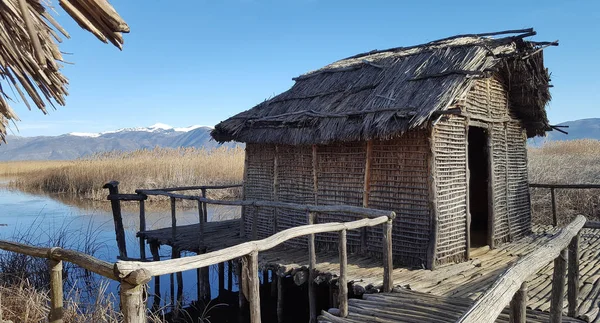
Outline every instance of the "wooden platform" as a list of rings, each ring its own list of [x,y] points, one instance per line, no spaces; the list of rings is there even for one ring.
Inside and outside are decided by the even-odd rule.
[[[384,294],[374,294],[364,295],[362,299],[349,299],[349,316],[343,319],[325,312],[318,318],[318,322],[325,322],[336,323],[340,322],[351,323],[369,323],[373,322],[382,323],[412,323],[431,322],[435,323],[456,322],[460,317],[473,303],[472,299],[456,297],[445,297],[402,289],[398,289],[396,292]],[[540,323],[549,322],[549,313],[527,309],[527,322]],[[507,309],[498,318],[495,322],[510,322]],[[583,322],[582,320],[563,317],[563,322],[568,323]]]
[[[458,298],[473,300],[486,290],[509,265],[547,241],[557,230],[550,227],[536,227],[533,234],[518,241],[500,246],[492,251],[485,247],[471,250],[471,260],[462,263],[446,265],[435,270],[396,268],[393,272],[394,284],[431,296],[433,304],[436,296]],[[580,247],[580,296],[579,317],[588,322],[600,322],[599,308],[600,296],[600,230],[584,229],[581,234]],[[382,284],[383,270],[380,260],[365,256],[350,254],[348,258],[348,280],[359,294],[366,291],[366,297],[376,297],[368,293],[376,293]],[[308,266],[308,254],[306,249],[293,249],[282,246],[258,254],[261,268],[275,270],[280,274],[295,274],[306,271]],[[242,243],[247,240],[239,237],[239,220],[206,223],[203,247],[209,252]],[[546,312],[550,309],[549,299],[553,267],[551,263],[529,279],[529,301],[527,306],[531,309]],[[338,251],[317,253],[317,283],[329,283],[334,281],[339,273]],[[198,224],[178,227],[175,246],[181,249],[195,252],[199,251],[198,232]],[[152,242],[173,246],[171,227],[138,233]]]
[[[173,235],[172,228],[165,228],[140,232],[136,233],[138,237],[142,237],[146,239],[148,243],[156,243],[160,245],[167,245],[172,247],[176,247],[181,251],[185,251],[198,252],[200,249],[209,252],[233,246],[248,241],[239,237],[239,219],[234,219],[215,222],[206,222],[204,228],[204,236],[202,240],[202,245],[200,245],[199,229],[199,225],[195,224],[182,226],[177,226],[176,230],[175,241],[173,241]]]

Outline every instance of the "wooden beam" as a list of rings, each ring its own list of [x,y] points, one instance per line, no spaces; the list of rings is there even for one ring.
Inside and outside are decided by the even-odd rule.
[[[565,287],[565,277],[567,270],[567,263],[568,253],[567,249],[562,249],[558,257],[555,258],[554,263],[554,268],[552,282],[551,300],[550,313],[550,323],[562,323],[563,307]]]
[[[579,306],[578,302],[579,292],[579,244],[580,234],[577,234],[571,241],[568,248],[568,279],[567,284],[568,306],[568,316],[576,318],[578,314],[577,310]]]
[[[122,216],[121,211],[120,200],[111,200],[111,206],[113,215],[113,219],[115,227],[115,231],[117,244],[119,251],[119,256],[122,258],[127,258],[127,251],[126,244],[125,235]],[[109,190],[109,195],[118,195],[119,193],[118,188],[119,182],[115,181],[112,181],[106,184],[102,187]]]
[[[338,241],[339,247],[340,275],[338,279],[339,295],[339,303],[340,317],[347,317],[348,313],[348,297],[347,274],[347,233],[346,229],[340,231]]]
[[[567,189],[598,189],[600,188],[600,184],[548,184],[530,183],[529,185],[530,187],[539,188],[548,188]]]

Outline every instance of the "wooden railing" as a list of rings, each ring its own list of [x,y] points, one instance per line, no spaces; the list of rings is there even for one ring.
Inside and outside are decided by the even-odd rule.
[[[586,223],[586,218],[580,215],[567,226],[563,228],[547,242],[519,260],[508,269],[504,274],[500,276],[488,290],[476,300],[473,306],[459,319],[459,323],[479,323],[494,322],[506,306],[510,305],[510,312],[511,322],[520,323],[526,321],[527,285],[526,281],[529,277],[540,270],[554,260],[554,268],[551,294],[550,323],[562,322],[565,281],[568,260],[568,285],[567,289],[568,307],[568,315],[574,317],[578,306],[579,280],[579,233]]]
[[[558,221],[557,212],[555,190],[558,189],[600,189],[600,184],[543,184],[531,183],[528,187],[535,188],[546,188],[550,189],[551,197],[551,204],[553,220],[553,225],[556,226],[558,225]]]

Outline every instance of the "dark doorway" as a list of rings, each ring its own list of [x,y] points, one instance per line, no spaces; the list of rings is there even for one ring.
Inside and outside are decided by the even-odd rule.
[[[470,126],[468,130],[468,165],[470,173],[469,190],[469,203],[471,218],[470,229],[470,247],[480,247],[488,244],[489,233],[488,230],[489,218],[488,201],[489,197],[488,193],[489,169],[490,165],[489,158],[489,153],[487,145],[488,140],[486,130],[482,128]]]

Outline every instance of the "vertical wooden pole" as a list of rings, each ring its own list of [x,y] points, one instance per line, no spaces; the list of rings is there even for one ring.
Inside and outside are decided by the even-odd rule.
[[[222,262],[218,264],[218,282],[219,286],[218,287],[219,293],[219,297],[223,297],[223,296],[225,289],[225,269],[224,262]]]
[[[258,207],[257,207],[253,205],[252,208],[252,240],[257,240],[258,236]]]
[[[144,285],[133,285],[123,280],[120,287],[120,293],[121,309],[123,316],[123,323],[142,323],[146,322],[146,307],[143,298],[143,294]]]
[[[277,275],[277,319],[278,323],[283,323],[284,321],[284,294],[283,281],[283,277]]]
[[[561,251],[560,255],[554,260],[554,267],[552,283],[551,299],[550,316],[550,323],[562,323],[563,303],[565,287],[565,277],[567,269],[567,260],[568,256],[567,249]]]
[[[317,145],[312,145],[312,163],[313,183],[314,205],[318,205],[318,160],[317,149]]]
[[[245,256],[239,259],[238,265],[239,289],[239,298],[238,302],[240,315],[246,310],[248,303],[247,295],[248,293],[248,284],[247,280],[248,272],[248,266]]]
[[[371,169],[373,149],[373,140],[368,140],[366,144],[366,153],[364,175],[363,197],[362,206],[366,208],[369,206],[369,201],[371,186]],[[368,250],[368,240],[367,242],[368,228],[364,227],[360,229],[360,244],[361,242],[360,253],[363,254],[367,254]]]
[[[208,223],[208,216],[207,203],[203,203],[203,214],[205,224],[207,221]],[[205,200],[207,196],[207,190],[206,188],[202,188],[201,191],[202,196]]]
[[[278,279],[277,278],[277,274],[275,270],[271,270],[271,281],[270,290],[271,288],[270,294],[271,298],[276,298],[277,296],[277,283]]]
[[[247,261],[248,265],[248,298],[250,310],[250,323],[257,323],[261,322],[260,299],[260,295],[258,271],[258,251],[254,251],[246,256]]]
[[[470,229],[472,220],[471,216],[470,207],[470,179],[469,156],[469,125],[470,119],[468,116],[465,120],[465,137],[466,139],[464,143],[465,145],[465,156],[466,160],[465,164],[466,184],[466,239],[466,260],[470,259],[471,237]]]
[[[391,292],[393,288],[393,270],[392,239],[393,219],[389,219],[384,227],[383,242],[383,267],[384,271],[383,284],[383,292]]]
[[[495,207],[496,207],[494,190],[495,186],[494,169],[495,168],[494,164],[495,164],[493,156],[493,142],[492,135],[493,125],[489,123],[489,126],[485,134],[487,138],[488,178],[487,198],[488,200],[488,235],[487,239],[490,249],[495,249],[496,227]]]
[[[430,239],[428,248],[427,269],[435,270],[437,254],[438,237],[439,213],[437,210],[437,192],[436,181],[435,181],[437,172],[435,167],[436,163],[435,159],[436,155],[435,146],[436,128],[430,127],[431,134],[429,137],[429,146],[430,150],[428,156],[428,183],[429,193],[430,225]]]
[[[50,292],[51,304],[49,315],[49,323],[63,323],[63,288],[62,271],[63,267],[62,265],[62,261],[49,258],[50,272]]]
[[[246,199],[247,180],[248,172],[248,157],[247,148],[245,152],[244,164],[243,181],[242,196],[242,200]],[[246,206],[242,206],[241,209],[241,215],[239,232],[239,236],[243,238],[244,237],[246,236],[245,227],[246,222],[248,219],[246,218],[247,208]]]
[[[568,304],[568,316],[573,317],[577,316],[578,301],[579,291],[579,233],[575,236],[574,236],[568,247],[568,280],[567,284]]]
[[[227,283],[228,289],[229,291],[233,291],[233,264],[232,260],[230,260],[228,261],[227,270]]]
[[[339,293],[339,303],[340,317],[347,317],[348,313],[348,297],[347,274],[347,233],[345,229],[339,232],[339,245],[340,275],[338,279]]]
[[[278,159],[279,149],[277,145],[275,145],[275,151],[273,163],[273,187],[272,195],[273,193],[272,200],[276,202],[279,200],[278,195],[279,188],[278,163],[279,163]],[[273,208],[272,232],[272,234],[278,233],[278,221],[277,217],[278,213],[278,208]]]
[[[161,299],[161,291],[160,276],[155,276],[154,278],[153,276],[154,282],[154,288],[153,305],[152,307],[153,311],[157,311],[160,307]],[[159,249],[159,245],[155,242],[151,242],[150,245],[150,250],[152,254],[153,260],[154,261],[160,261]]]
[[[519,290],[515,294],[512,299],[510,303],[510,323],[526,323],[526,315],[527,293],[527,283],[523,282]]]
[[[140,209],[139,218],[139,231],[142,232],[146,231],[146,227],[145,208],[145,201],[140,199],[139,204]],[[146,259],[146,250],[144,237],[140,234],[139,241],[140,253],[140,257],[144,262]]]
[[[309,270],[308,287],[309,309],[309,322],[313,323],[317,322],[316,293],[315,285],[314,281],[315,277],[316,257],[315,242],[315,235],[311,233],[308,237],[309,261]],[[308,212],[308,224],[310,225],[315,224],[316,220],[316,214],[312,212]]]
[[[197,201],[198,207],[199,225],[198,242],[199,248],[198,252],[204,252],[204,229],[205,225],[204,212],[204,204],[199,200]]]
[[[176,212],[176,200],[174,197],[170,197],[171,211],[171,218],[172,222],[171,235],[173,245],[175,245],[176,241],[176,235],[177,231],[176,227],[177,225]]]
[[[553,225],[556,226],[558,225],[558,221],[556,211],[555,191],[555,189],[553,186],[551,189],[551,201],[552,209],[553,221]]]
[[[127,259],[127,253],[125,235],[122,217],[121,211],[120,200],[116,199],[111,199],[111,206],[113,214],[113,219],[115,227],[116,239],[119,251],[119,255],[121,259]],[[115,181],[111,181],[103,186],[103,188],[107,188],[109,190],[109,194],[115,196],[119,194],[118,188],[119,182]]]

